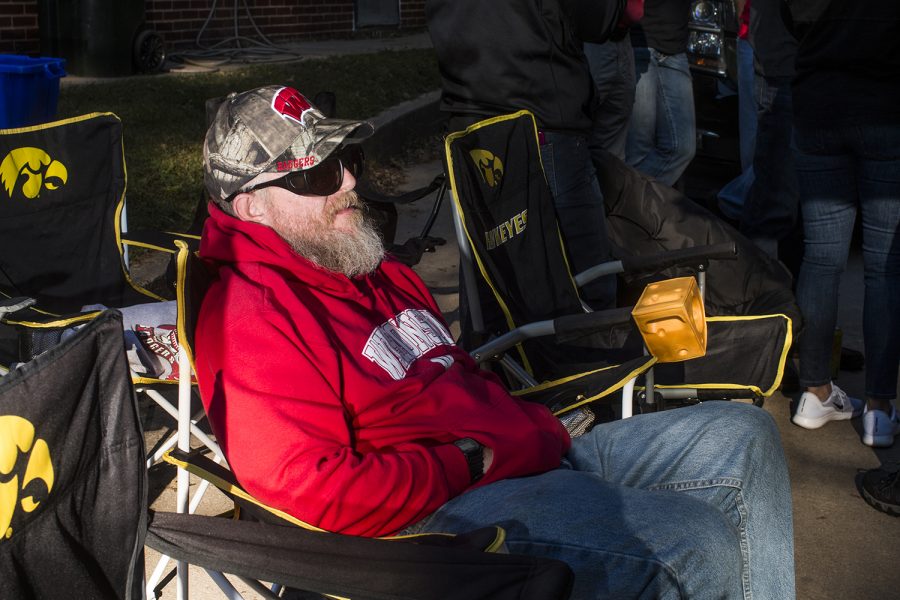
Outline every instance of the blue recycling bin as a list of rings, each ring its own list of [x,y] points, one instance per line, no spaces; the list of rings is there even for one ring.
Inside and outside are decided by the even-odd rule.
[[[22,55],[0,55],[0,129],[28,126],[53,120],[56,116],[60,78],[65,76],[65,60],[57,58],[43,57],[34,58]]]

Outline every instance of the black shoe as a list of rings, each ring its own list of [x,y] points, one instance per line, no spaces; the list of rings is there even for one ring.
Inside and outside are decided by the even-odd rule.
[[[797,371],[792,361],[788,360],[785,364],[782,380],[780,388],[782,394],[786,396],[790,396],[800,391],[799,378]]]
[[[878,510],[894,516],[900,516],[900,470],[891,473],[880,468],[866,471],[862,474],[861,491],[865,501]]]

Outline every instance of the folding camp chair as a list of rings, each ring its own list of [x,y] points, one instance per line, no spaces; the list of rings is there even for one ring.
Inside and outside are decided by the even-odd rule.
[[[134,382],[163,410],[174,417],[178,411],[161,391],[179,382],[174,341],[175,303],[160,304],[165,298],[135,283],[128,269],[128,247],[137,247],[174,254],[173,239],[198,239],[190,236],[152,232],[128,233],[125,204],[126,174],[121,120],[112,113],[95,113],[30,127],[0,131],[0,243],[0,297],[31,297],[37,304],[0,318],[0,365],[30,358],[56,343],[63,331],[96,317],[98,310],[80,311],[87,306],[124,308],[145,305],[150,309],[161,309],[162,314],[149,322],[139,321],[128,329],[131,348],[145,359],[134,363],[148,368],[134,370]],[[148,457],[148,465],[158,460],[164,450],[176,443],[174,434]],[[189,429],[210,448],[219,451],[213,440],[194,423]]]
[[[191,451],[183,434],[177,448],[166,453],[164,459],[179,468],[179,477],[187,477],[189,473],[199,477],[202,482],[210,482],[232,499],[239,508],[237,514],[252,515],[255,520],[302,530],[312,541],[319,537],[322,548],[332,552],[342,552],[345,545],[370,544],[368,540],[329,533],[278,510],[265,506],[243,490],[227,466],[211,460],[199,453]],[[186,370],[194,364],[194,332],[197,318],[206,291],[215,277],[206,265],[184,242],[176,241],[177,251],[176,293],[179,319],[177,326],[181,359]],[[412,573],[406,573],[397,581],[381,578],[372,571],[369,575],[377,587],[391,590],[387,597],[444,598],[503,597],[508,592],[504,581],[507,575],[499,574],[493,581],[494,589],[489,593],[483,590],[486,580],[475,579],[465,584],[468,588],[451,590],[463,582],[448,585],[445,580],[433,580],[431,589],[418,573],[414,578],[417,591],[413,592],[407,579]],[[302,573],[306,580],[290,585],[306,590],[343,594],[340,586],[331,581],[327,570],[320,572],[313,570]],[[494,528],[491,533],[485,531],[475,534],[471,541],[464,535],[450,545],[474,543],[480,550],[497,551],[502,545],[502,529]],[[386,556],[369,557],[365,560],[396,560],[397,552],[407,560],[409,548],[392,545],[375,547],[378,556],[388,549]],[[409,536],[385,539],[393,542],[406,540],[419,544],[447,543],[452,536]],[[556,572],[551,586],[535,594],[547,593],[548,598],[563,597],[568,584]],[[158,549],[177,557],[184,552],[176,542],[158,544]],[[158,570],[147,580],[146,593],[150,598],[163,572]],[[211,573],[218,585],[232,598],[236,592],[228,581]],[[445,578],[452,576],[451,570],[440,573],[446,567],[434,565],[426,568]],[[187,590],[186,570],[182,564],[178,574],[181,589]],[[179,415],[182,422],[190,417],[187,407],[182,405]],[[269,593],[257,583],[248,582],[256,591],[265,595]],[[426,557],[432,550],[421,550],[426,553],[417,558],[429,563],[432,559]],[[365,578],[351,578],[352,585],[359,586]],[[363,597],[382,597],[366,591],[358,593]],[[471,559],[466,559],[463,564],[471,566]],[[308,561],[318,561],[317,557],[309,557]],[[398,565],[391,569],[407,567]],[[261,577],[269,581],[274,578]],[[366,563],[361,569],[369,568]]]
[[[147,511],[147,472],[143,464],[144,446],[137,405],[121,340],[122,321],[118,311],[103,311],[72,336],[0,380],[0,598],[142,598],[143,543],[210,570],[212,575],[223,572],[353,598],[407,600],[492,598],[538,600],[568,597],[572,575],[567,566],[557,561],[493,553],[502,529],[487,528],[458,536],[428,535],[409,540],[389,541],[333,535],[290,526],[235,521],[214,517]],[[275,597],[259,585],[265,597]]]
[[[530,112],[522,111],[482,121],[445,138],[447,170],[453,193],[454,215],[460,247],[462,287],[461,299],[471,322],[466,333],[478,343],[490,337],[506,347],[511,340],[518,360],[514,362],[493,340],[488,342],[489,351],[477,353],[484,360],[503,355],[505,371],[515,380],[532,386],[537,382],[571,377],[602,364],[616,363],[642,354],[641,338],[628,319],[629,309],[616,309],[611,316],[583,314],[588,310],[579,297],[578,287],[600,275],[629,272],[638,277],[677,265],[688,265],[701,273],[701,289],[706,288],[705,271],[713,264],[723,262],[722,271],[734,264],[736,244],[732,241],[705,247],[706,238],[683,240],[677,251],[658,254],[620,254],[615,261],[572,275],[541,163],[536,123]],[[664,397],[706,399],[769,396],[780,382],[791,337],[791,319],[783,314],[728,316],[712,316],[706,319],[708,341],[706,356],[642,371],[647,388]],[[623,399],[623,415],[627,414],[630,399]]]

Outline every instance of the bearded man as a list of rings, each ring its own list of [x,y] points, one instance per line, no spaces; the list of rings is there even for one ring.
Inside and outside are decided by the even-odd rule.
[[[545,406],[516,399],[452,340],[433,297],[412,270],[386,255],[353,190],[363,164],[358,142],[373,132],[367,123],[327,119],[295,89],[271,86],[229,96],[220,108],[204,142],[205,184],[213,200],[201,243],[200,255],[217,268],[217,278],[203,300],[196,333],[197,378],[211,426],[239,482],[260,500],[326,530],[364,536],[431,531],[461,532],[488,525],[502,525],[510,551],[562,559],[576,573],[572,598],[699,597],[792,598],[794,593],[791,500],[784,456],[772,418],[758,407],[734,403],[711,403],[604,424],[573,440]]]

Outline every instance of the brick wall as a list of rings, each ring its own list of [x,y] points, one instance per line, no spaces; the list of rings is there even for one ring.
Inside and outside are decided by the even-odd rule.
[[[314,38],[349,36],[353,34],[354,21],[354,0],[246,0],[253,20],[260,31],[275,43]],[[145,13],[147,24],[161,34],[169,51],[194,48],[197,35],[204,25],[213,5],[213,0],[145,0]],[[40,33],[38,27],[38,0],[0,0],[0,53],[38,54],[40,50]],[[211,45],[233,36],[236,13],[239,35],[258,38],[243,3],[230,1],[219,2],[200,40],[203,45]],[[425,26],[424,11],[425,0],[398,0],[400,4],[400,29],[421,28]]]
[[[36,55],[39,51],[39,36],[37,12],[37,0],[0,0],[0,53],[29,54]]]

